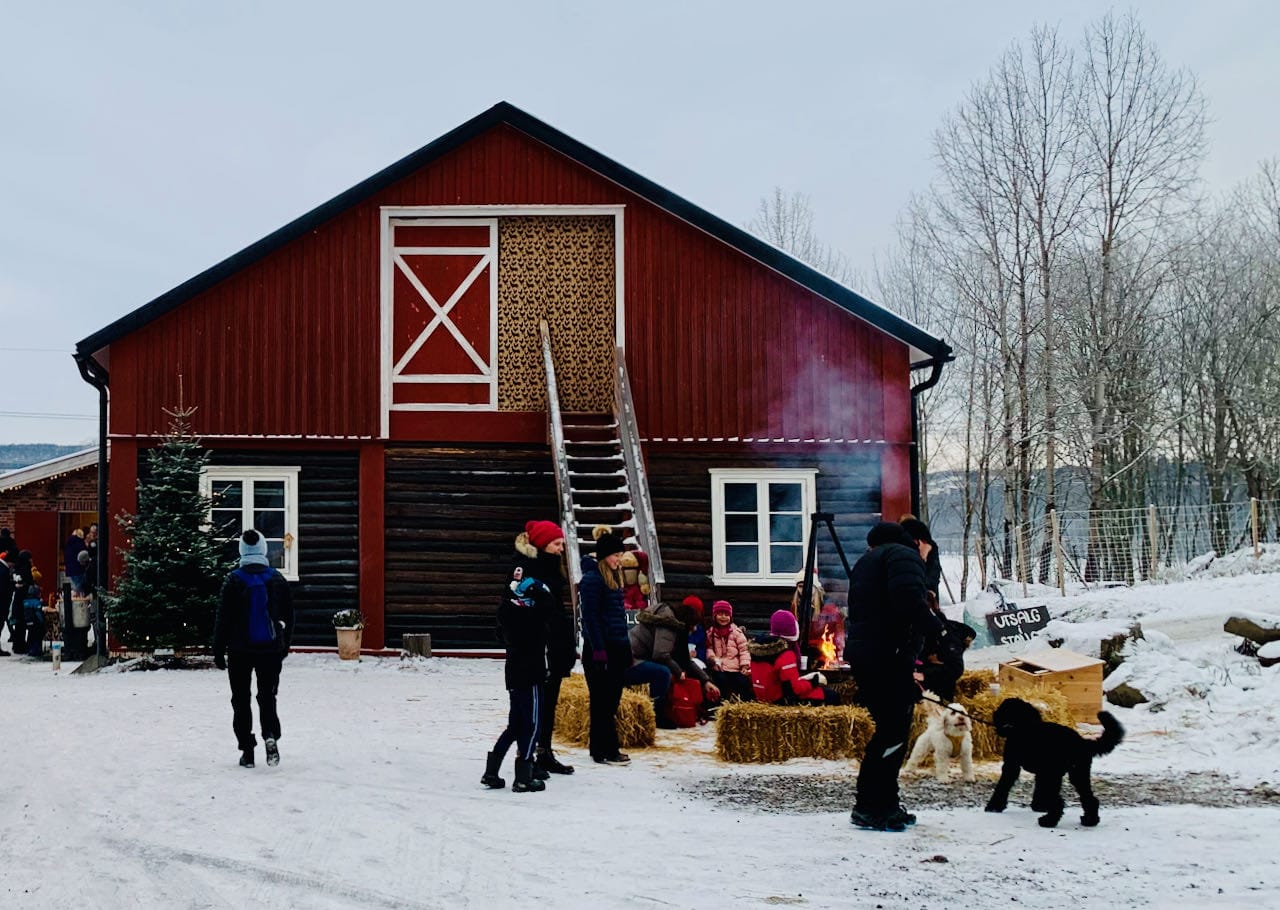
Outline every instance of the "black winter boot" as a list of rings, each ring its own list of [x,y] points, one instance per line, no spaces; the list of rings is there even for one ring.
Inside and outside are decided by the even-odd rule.
[[[513,792],[537,792],[545,790],[546,785],[542,780],[534,777],[535,766],[533,762],[517,758],[516,761],[515,782],[512,787]]]
[[[539,768],[546,772],[553,774],[569,775],[574,773],[574,768],[559,761],[551,748],[538,747],[536,761]]]
[[[506,781],[498,774],[503,757],[493,752],[488,752],[487,757],[485,774],[481,777],[481,783],[486,787],[493,789],[501,789],[506,787]]]
[[[243,750],[239,763],[240,767],[251,768],[255,768],[254,753],[254,749],[251,748]]]

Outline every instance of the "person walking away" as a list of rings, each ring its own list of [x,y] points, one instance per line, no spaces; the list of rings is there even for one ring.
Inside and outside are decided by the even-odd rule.
[[[288,655],[294,624],[294,613],[290,588],[283,575],[268,565],[266,539],[257,529],[247,529],[241,536],[238,546],[240,557],[240,566],[229,574],[223,585],[214,625],[213,648],[215,665],[228,673],[233,711],[233,729],[241,755],[239,765],[254,768],[256,741],[254,736],[251,697],[252,680],[256,675],[259,726],[265,746],[268,765],[277,766],[280,760],[278,745],[281,729],[277,706],[278,686],[283,659]]]
[[[593,760],[598,764],[629,765],[630,757],[620,751],[616,727],[616,713],[621,700],[624,676],[632,663],[632,653],[627,628],[623,594],[624,582],[620,567],[620,554],[625,550],[622,539],[610,530],[597,535],[594,556],[584,556],[581,561],[582,577],[578,591],[584,643],[583,665],[589,694],[589,750]]]
[[[856,801],[850,817],[853,825],[870,830],[900,831],[916,820],[900,804],[898,782],[916,702],[922,696],[916,666],[921,644],[941,625],[926,603],[925,566],[913,538],[894,522],[879,522],[867,534],[868,549],[855,564],[850,575],[848,640],[844,656],[855,676],[860,703],[871,713],[875,731],[865,747],[856,782]]]
[[[544,790],[547,772],[536,768],[535,753],[542,714],[540,702],[547,676],[548,623],[552,613],[561,609],[560,604],[554,602],[551,590],[543,581],[526,571],[523,562],[517,561],[510,572],[498,609],[498,620],[506,651],[504,677],[509,699],[508,723],[487,756],[486,769],[480,783],[492,789],[505,788],[505,780],[498,774],[511,744],[517,744],[513,792],[538,792]],[[551,544],[547,537],[553,532],[536,527],[536,522],[530,522],[525,533]],[[563,546],[563,536],[556,527],[559,543]],[[517,555],[520,542],[517,537]]]
[[[801,674],[799,667],[799,627],[795,615],[788,610],[778,610],[771,615],[770,632],[749,644],[754,700],[767,704],[802,705],[807,704],[840,705],[839,694],[826,686],[825,676],[817,671]]]
[[[727,600],[716,600],[712,607],[712,624],[707,635],[707,660],[709,676],[726,695],[735,695],[742,700],[752,700],[751,658],[748,641],[743,629],[733,624],[733,607]]]

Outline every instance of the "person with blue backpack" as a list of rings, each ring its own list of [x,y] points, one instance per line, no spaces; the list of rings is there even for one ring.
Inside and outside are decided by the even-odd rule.
[[[294,614],[290,588],[283,576],[268,564],[268,550],[266,538],[254,528],[242,533],[239,543],[240,564],[228,576],[223,585],[214,625],[213,649],[215,665],[228,673],[233,711],[233,728],[241,754],[239,765],[253,769],[256,744],[251,703],[252,677],[257,676],[260,733],[264,741],[268,766],[278,765],[280,760],[278,744],[282,731],[277,710],[277,692],[282,663],[289,650],[294,624]]]

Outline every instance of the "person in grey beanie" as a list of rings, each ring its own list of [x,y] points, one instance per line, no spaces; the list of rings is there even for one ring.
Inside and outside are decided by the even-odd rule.
[[[278,747],[281,729],[277,708],[277,694],[282,662],[289,650],[294,624],[294,613],[289,585],[282,575],[268,564],[268,550],[266,538],[254,528],[242,533],[239,543],[240,566],[229,574],[223,585],[214,625],[213,649],[215,666],[227,671],[232,695],[233,729],[241,753],[240,766],[253,769],[256,744],[251,703],[252,676],[257,675],[260,732],[264,741],[268,765],[278,765],[280,758]]]

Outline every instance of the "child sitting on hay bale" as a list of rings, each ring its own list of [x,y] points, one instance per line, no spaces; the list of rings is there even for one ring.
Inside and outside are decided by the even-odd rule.
[[[759,638],[749,646],[753,691],[756,701],[767,704],[780,703],[788,705],[809,704],[840,705],[839,695],[825,685],[826,679],[821,673],[815,672],[801,675],[799,671],[799,631],[796,617],[787,610],[777,610],[771,617],[769,634]]]
[[[708,674],[726,695],[735,695],[741,700],[753,700],[749,643],[743,629],[733,624],[733,607],[727,600],[718,600],[712,606],[712,624],[707,640],[707,656]]]

